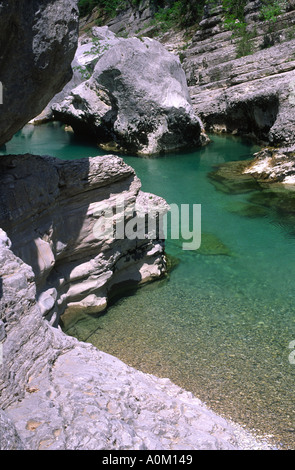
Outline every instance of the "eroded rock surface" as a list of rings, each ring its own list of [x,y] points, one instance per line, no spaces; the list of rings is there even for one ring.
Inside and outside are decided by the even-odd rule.
[[[292,146],[278,149],[272,148],[265,148],[256,154],[254,159],[247,167],[244,171],[245,174],[250,174],[257,180],[267,183],[280,183],[284,184],[286,188],[294,189],[295,185],[295,145]]]
[[[57,0],[26,2],[20,2],[16,0],[3,0],[0,5],[0,80],[3,86],[3,103],[0,107],[0,146],[7,141],[22,127],[31,119],[43,110],[52,97],[62,89],[71,78],[72,74],[71,63],[73,59],[77,45],[78,33],[78,9],[76,0]]]
[[[1,407],[6,411],[0,414],[1,428],[1,449],[62,450],[135,450],[139,449],[158,450],[218,450],[246,448],[257,449],[269,449],[268,443],[258,441],[238,427],[217,416],[191,394],[174,385],[167,379],[161,379],[137,371],[111,356],[99,351],[91,345],[67,336],[59,329],[51,327],[44,319],[35,298],[36,288],[32,269],[12,253],[8,237],[2,230],[0,249],[0,271],[2,283],[2,296],[0,300],[0,321],[4,324],[5,336],[0,372]]]
[[[235,35],[225,27],[225,15],[221,5],[208,5],[205,9],[203,18],[190,46],[183,54],[185,58],[183,64],[187,79],[194,108],[204,123],[206,130],[211,132],[247,135],[259,142],[263,146],[268,145],[245,170],[245,175],[252,175],[253,179],[271,182],[283,182],[289,185],[294,184],[294,172],[295,116],[294,112],[295,100],[295,48],[294,29],[295,19],[294,2],[286,2],[282,7],[282,13],[273,21],[262,21],[262,3],[255,0],[247,2],[244,12],[247,42],[241,37]]]
[[[192,107],[185,76],[178,58],[169,52],[157,41],[147,38],[117,38],[113,36],[109,43],[101,42],[97,47],[97,61],[91,78],[72,90],[70,94],[62,101],[53,105],[52,108],[55,118],[71,125],[75,131],[92,135],[101,144],[106,148],[114,148],[138,154],[154,154],[199,146],[208,142],[201,122]],[[104,28],[96,28],[96,35],[98,30]]]
[[[139,284],[161,277],[166,270],[163,240],[154,233],[148,232],[148,225],[139,239],[131,239],[126,236],[125,227],[142,210],[143,216],[152,207],[160,213],[164,214],[168,207],[165,201],[158,197],[140,192],[141,184],[133,169],[124,163],[120,157],[107,156],[71,161],[63,161],[50,157],[39,157],[31,155],[2,157],[0,162],[1,174],[1,208],[0,225],[9,235],[14,253],[33,268],[36,277],[37,291],[42,314],[52,322],[58,322],[59,316],[66,310],[83,310],[95,313],[106,309],[109,293],[122,284]],[[112,228],[120,218],[124,220],[123,233],[119,240],[114,230],[105,236],[103,223],[107,220]]]
[[[293,27],[295,19],[295,11],[287,11],[274,22],[260,21],[261,2],[249,1],[245,8],[245,20],[249,34],[247,55],[239,57],[239,46],[241,38],[233,36],[232,32],[225,29],[223,7],[207,8],[199,29],[193,38],[191,46],[184,53],[185,59],[183,65],[187,78],[194,108],[204,123],[208,131],[230,132],[244,135],[248,134],[262,142],[274,145],[285,146],[294,143],[294,105],[293,92],[295,76],[294,67],[295,44]]]

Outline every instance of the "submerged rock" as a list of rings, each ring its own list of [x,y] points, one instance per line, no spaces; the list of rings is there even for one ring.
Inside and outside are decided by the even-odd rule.
[[[252,218],[263,217],[267,215],[268,215],[268,211],[263,207],[260,206],[260,205],[241,202],[242,201],[236,201],[232,203],[227,205],[226,206],[226,210],[234,214],[236,214],[243,217]]]
[[[146,155],[199,146],[208,142],[201,122],[193,110],[189,95],[185,76],[178,58],[169,52],[157,41],[147,38],[132,38],[126,39],[118,38],[99,51],[97,63],[90,79],[73,89],[65,99],[52,107],[55,118],[69,124],[78,132],[87,133],[95,137],[98,143],[116,148],[128,152]]]
[[[219,165],[216,169],[208,175],[210,180],[217,190],[229,194],[249,194],[247,197],[248,202],[243,203],[237,201],[226,207],[228,211],[246,217],[268,217],[269,221],[278,224],[286,229],[290,236],[294,237],[295,209],[295,200],[294,163],[293,150],[290,149],[290,155],[285,155],[285,150],[284,152],[274,149],[265,149],[255,155],[257,156],[253,160],[244,161],[230,162]]]
[[[279,185],[272,185],[268,188],[263,191],[254,193],[250,196],[249,201],[253,203],[257,204],[265,208],[271,209],[283,217],[288,215],[293,216],[295,215],[295,191],[291,191]]]
[[[219,191],[230,194],[238,194],[250,192],[255,190],[259,190],[261,187],[258,181],[250,174],[245,173],[245,169],[249,166],[250,161],[236,161],[234,162],[228,162],[217,166],[215,170],[209,173],[208,176],[211,182],[215,187]]]
[[[206,233],[202,233],[202,239],[200,248],[197,251],[198,254],[209,256],[213,255],[218,256],[222,255],[225,256],[231,256],[232,254],[229,248],[214,234],[204,232]]]

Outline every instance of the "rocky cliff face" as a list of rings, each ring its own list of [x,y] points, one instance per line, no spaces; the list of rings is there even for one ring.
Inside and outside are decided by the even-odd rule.
[[[18,130],[43,109],[54,95],[61,90],[70,79],[72,74],[71,63],[77,46],[78,24],[77,0],[50,0],[46,2],[19,2],[15,0],[7,0],[0,3],[0,80],[3,86],[3,103],[0,107],[0,145],[9,140],[14,134]]]
[[[169,449],[213,449],[268,448],[267,444],[259,444],[251,436],[212,413],[199,400],[165,380],[140,373],[91,346],[66,336],[56,325],[60,314],[66,310],[73,312],[80,308],[93,312],[104,308],[109,294],[125,281],[139,283],[158,277],[166,267],[163,249],[160,239],[112,239],[98,236],[95,227],[107,210],[114,207],[117,195],[124,196],[124,206],[119,206],[127,211],[127,223],[135,212],[144,222],[146,208],[151,200],[157,208],[163,208],[164,201],[140,191],[140,183],[131,168],[114,156],[71,162],[61,162],[53,158],[24,155],[1,157],[0,164],[0,333],[1,449],[93,449]],[[4,142],[25,122],[37,114],[69,78],[68,72],[76,39],[76,2],[58,0],[45,2],[35,0],[32,7],[12,2],[0,2],[0,13],[5,12],[7,21],[3,27],[11,41],[2,42],[1,73],[12,81],[4,80],[4,104],[1,110],[0,142]],[[108,221],[113,228],[115,220],[113,212]],[[25,18],[32,27],[24,26]],[[122,220],[122,212],[116,215]]]
[[[194,108],[203,121],[207,131],[216,132],[226,132],[254,137],[260,144],[274,147],[272,156],[280,160],[288,158],[292,166],[294,147],[294,121],[295,45],[294,35],[295,15],[293,2],[287,2],[287,9],[273,21],[261,21],[262,4],[258,1],[249,1],[245,8],[246,32],[244,38],[233,36],[232,32],[225,29],[224,12],[221,6],[206,8],[204,17],[200,24],[200,28],[192,39],[192,43],[184,54],[185,58],[183,65],[187,77]],[[240,48],[241,41],[247,41],[247,55],[242,55]],[[268,170],[269,176],[274,173],[274,164]],[[264,176],[267,172],[267,160],[263,166]],[[279,165],[276,169],[280,180],[280,168],[287,168]],[[256,170],[263,167],[255,166]],[[258,155],[260,161],[263,155]],[[290,176],[290,169],[286,176]]]

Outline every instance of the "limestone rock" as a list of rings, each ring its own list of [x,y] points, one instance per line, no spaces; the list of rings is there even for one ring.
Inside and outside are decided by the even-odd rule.
[[[111,44],[98,59],[91,78],[74,89],[65,100],[53,106],[54,117],[69,124],[77,131],[92,134],[99,143],[106,144],[113,140],[119,149],[133,153],[144,154],[153,154],[201,145],[208,141],[201,122],[193,110],[189,95],[185,76],[178,58],[169,52],[157,41],[147,38],[131,38],[127,39],[117,38],[117,42]]]
[[[24,446],[18,434],[14,424],[12,420],[0,409],[0,450],[24,450]]]
[[[140,189],[141,184],[131,167],[125,164],[120,157],[108,156],[70,161],[63,161],[50,157],[39,157],[31,155],[9,156],[1,158],[1,191],[0,224],[9,235],[14,253],[33,268],[36,278],[39,303],[42,315],[57,325],[60,315],[66,310],[76,310],[83,309],[92,313],[106,309],[109,293],[121,284],[141,284],[161,277],[166,272],[163,240],[146,230],[144,217],[148,212],[148,202],[155,208],[158,214],[166,212],[169,207],[164,200],[153,195],[142,193]],[[144,230],[140,237],[131,239],[124,235],[117,239],[114,232],[104,236],[99,231],[106,220],[111,227],[124,218],[124,223],[132,222],[135,212],[144,221]],[[21,290],[25,284],[22,276],[15,275],[10,281]],[[4,245],[8,243],[3,232],[0,239]],[[109,218],[103,217],[106,213],[110,214]]]
[[[204,123],[207,131],[223,130],[230,133],[252,136],[262,143],[279,146],[288,146],[294,143],[294,89],[295,77],[294,66],[295,42],[292,28],[295,18],[295,11],[289,11],[279,16],[276,22],[270,25],[268,21],[261,21],[261,2],[249,1],[245,8],[245,20],[247,27],[249,51],[247,55],[239,57],[238,50],[241,38],[232,36],[232,32],[226,30],[220,8],[211,11],[204,17],[190,47],[184,52],[185,59],[183,65],[187,78],[194,108]],[[269,44],[267,42],[267,36],[271,36]]]
[[[71,91],[77,87],[77,93],[83,102],[84,87],[80,86],[83,82],[89,79],[99,58],[110,45],[116,44],[119,40],[114,33],[109,30],[107,26],[102,27],[93,27],[91,31],[91,38],[85,34],[78,38],[78,44],[75,55],[71,65],[73,73],[72,78],[64,87],[63,89],[52,98],[42,113],[32,119],[31,123],[36,125],[44,122],[53,120],[54,116],[53,109],[63,102],[68,103],[67,97],[71,95]],[[75,113],[74,109],[72,110],[76,118],[81,120],[81,127],[84,120],[87,123],[87,117],[83,113],[89,114],[94,113],[95,117],[98,113],[99,109],[93,109],[88,111],[84,106],[84,113],[80,104],[80,112]],[[101,90],[99,95],[102,101],[102,107],[104,102],[104,98],[109,101],[105,93]],[[97,97],[94,95],[94,103],[100,107]],[[85,90],[92,94],[87,86]],[[105,106],[104,111],[106,112]]]
[[[173,450],[181,449],[198,450],[270,449],[269,444],[258,441],[237,426],[216,415],[190,393],[179,388],[166,379],[161,379],[135,370],[114,357],[99,351],[89,343],[81,343],[74,338],[66,336],[61,330],[53,327],[43,318],[35,299],[36,289],[32,270],[11,252],[8,246],[0,246],[0,273],[3,285],[3,294],[0,300],[0,320],[5,322],[7,335],[3,344],[3,361],[0,368],[1,413],[1,449],[28,450]],[[23,277],[24,289],[11,281],[17,275]]]
[[[0,80],[3,86],[3,103],[0,107],[0,145],[6,142],[24,125],[42,111],[53,96],[60,91],[71,78],[72,73],[71,66],[77,44],[78,32],[78,15],[77,2],[73,0],[59,0],[44,2],[40,0],[28,3],[15,0],[6,0],[1,2],[0,27]]]
[[[91,14],[87,17],[80,20],[80,26],[82,32],[90,26],[95,26],[95,24],[107,24],[110,30],[116,34],[133,36],[137,34],[142,34],[143,30],[145,34],[148,28],[151,32],[157,31],[157,25],[151,25],[151,20],[154,19],[154,14],[157,9],[156,3],[152,0],[141,0],[138,2],[124,2],[126,5],[120,5],[116,12],[116,15],[112,18],[108,15],[104,15],[99,8],[94,8]]]
[[[250,174],[257,180],[263,181],[265,183],[281,183],[286,186],[291,188],[295,186],[295,147],[294,145],[287,148],[282,148],[278,149],[272,148],[266,148],[257,153],[254,157],[254,159],[244,170],[244,174]]]

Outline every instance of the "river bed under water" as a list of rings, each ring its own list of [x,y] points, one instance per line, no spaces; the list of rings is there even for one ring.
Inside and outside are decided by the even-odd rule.
[[[258,148],[248,141],[228,136],[212,136],[212,144],[193,152],[150,158],[123,156],[125,161],[134,168],[142,183],[142,190],[164,197],[170,204],[202,204],[202,249],[195,251],[182,251],[181,241],[167,239],[166,252],[178,260],[168,277],[145,286],[113,302],[104,315],[82,315],[64,325],[65,331],[83,341],[91,342],[101,350],[116,356],[137,369],[162,377],[168,377],[176,384],[191,391],[216,412],[235,421],[260,435],[273,436],[276,443],[295,450],[295,404],[294,400],[295,364],[290,363],[290,343],[295,340],[294,288],[295,270],[295,236],[284,218],[273,217],[267,209],[257,212],[257,205],[249,199],[254,193],[231,194],[218,191],[207,175],[220,163],[249,159]],[[30,153],[52,155],[65,160],[104,154],[94,145],[78,139],[57,123],[37,127],[25,126],[0,153]]]

